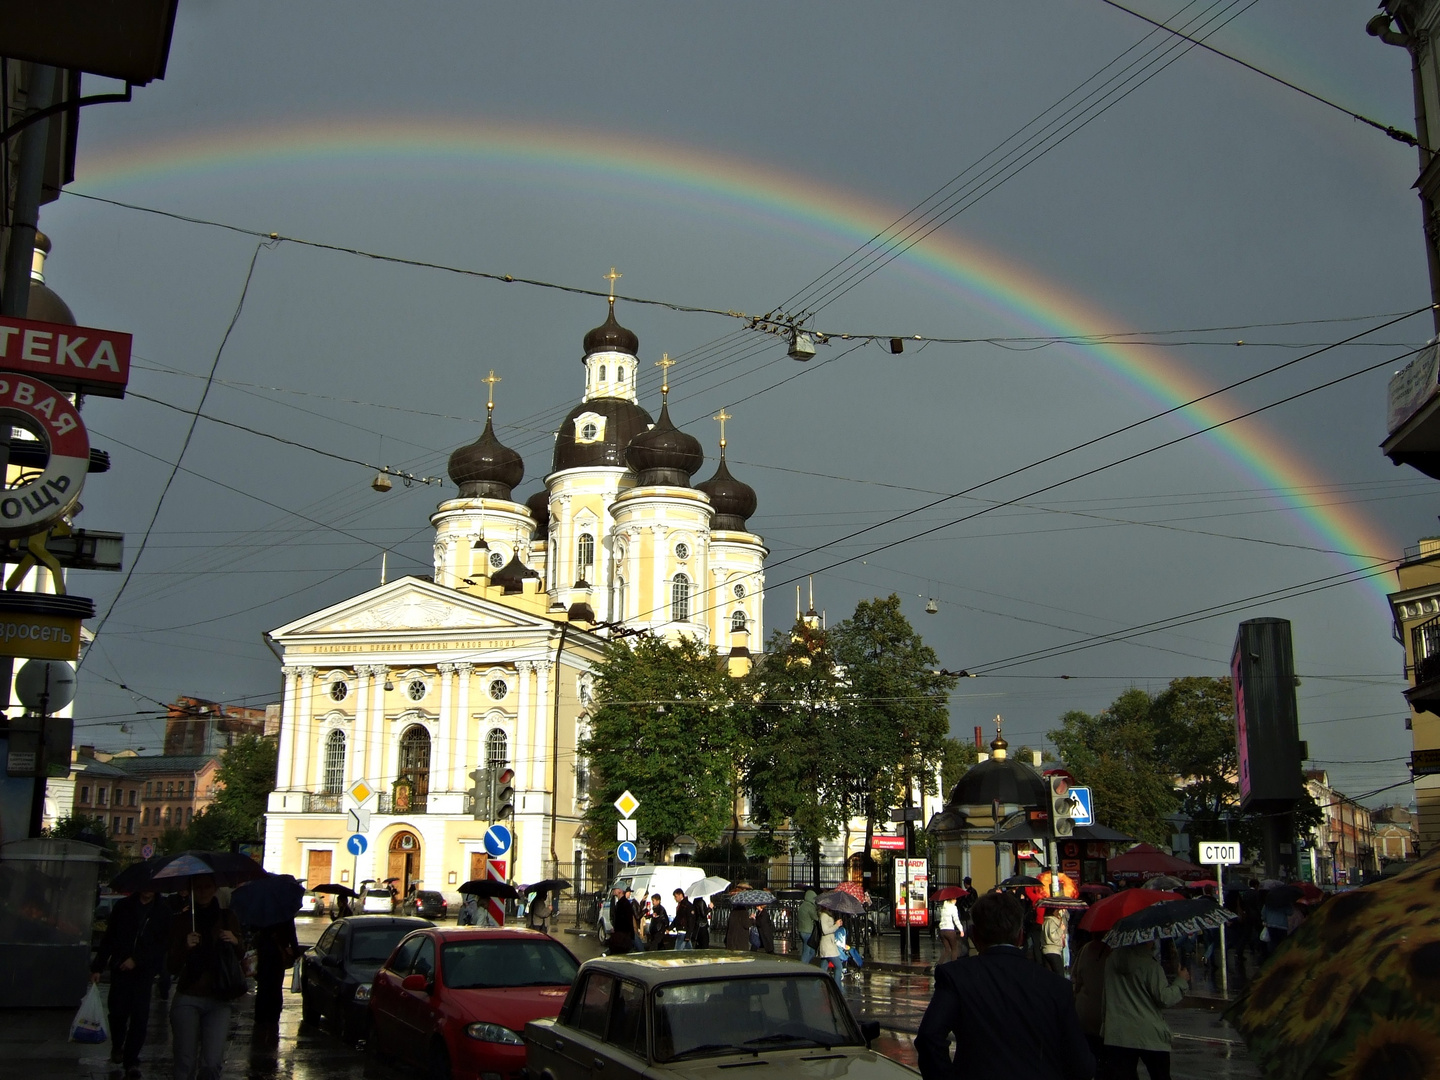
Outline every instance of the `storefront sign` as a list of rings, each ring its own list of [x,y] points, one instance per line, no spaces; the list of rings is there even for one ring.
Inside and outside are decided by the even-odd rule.
[[[875,850],[884,850],[903,851],[905,847],[905,837],[879,834],[873,834],[871,840],[871,847]]]
[[[44,471],[19,486],[0,493],[0,537],[14,538],[33,535],[46,529],[72,509],[79,498],[89,467],[89,438],[77,411],[63,394],[41,380],[0,374],[0,423],[8,422],[40,437],[48,447],[48,461]]]
[[[94,600],[71,595],[59,596],[46,594],[0,591],[0,656],[74,661],[79,658],[81,639],[81,620],[95,616]]]
[[[79,392],[94,396],[123,397],[130,373],[132,336],[127,333],[0,316],[0,370],[37,376],[66,393]]]

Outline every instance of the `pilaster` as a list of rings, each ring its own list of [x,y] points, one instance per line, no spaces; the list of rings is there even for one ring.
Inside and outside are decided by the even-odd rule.
[[[437,663],[440,692],[439,715],[437,725],[437,736],[432,746],[431,777],[431,792],[441,792],[451,790],[450,783],[452,746],[454,737],[455,719],[452,711],[455,664],[450,662]]]
[[[293,749],[295,760],[293,775],[294,784],[302,791],[311,791],[313,787],[311,780],[311,750],[317,736],[314,720],[313,682],[317,670],[313,667],[304,666],[298,670],[297,704],[299,708],[297,734]]]
[[[369,770],[367,779],[381,791],[385,791],[396,778],[396,767],[384,757],[384,730],[385,726],[384,703],[384,684],[389,671],[385,665],[374,665],[364,669],[371,677],[371,705],[369,721],[367,764]]]
[[[277,782],[283,777],[285,790],[294,790],[293,775],[296,736],[300,733],[299,709],[296,700],[296,686],[299,666],[282,666],[284,685],[280,739],[277,751]]]
[[[450,787],[452,791],[468,791],[468,773],[470,769],[469,735],[473,725],[470,710],[469,699],[474,665],[466,662],[454,664],[459,680],[458,692],[457,721],[455,732],[455,747],[453,761],[453,775]]]

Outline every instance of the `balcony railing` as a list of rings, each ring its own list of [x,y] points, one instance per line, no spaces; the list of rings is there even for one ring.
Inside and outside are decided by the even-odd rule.
[[[327,813],[338,814],[343,812],[343,797],[341,793],[313,793],[304,795],[303,806],[303,813]]]
[[[393,793],[382,793],[379,797],[378,811],[381,815],[402,814],[422,814],[427,812],[427,794],[407,794],[398,799]]]
[[[1411,639],[1415,686],[1419,687],[1440,679],[1440,616],[1436,616],[1412,628]]]

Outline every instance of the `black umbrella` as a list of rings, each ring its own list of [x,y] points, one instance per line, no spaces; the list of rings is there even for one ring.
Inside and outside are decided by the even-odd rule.
[[[1298,886],[1288,884],[1272,888],[1266,893],[1263,906],[1279,909],[1283,909],[1292,905],[1304,897],[1304,890]]]
[[[128,894],[155,888],[152,882],[153,873],[165,863],[167,857],[160,856],[134,863],[126,867],[113,877],[110,883],[111,890]]]
[[[280,924],[291,918],[300,910],[305,890],[304,886],[292,876],[267,874],[235,889],[229,906],[245,926],[264,927]]]
[[[842,890],[833,890],[820,894],[815,901],[817,908],[825,908],[843,915],[864,915],[864,905],[850,893]]]
[[[354,899],[360,895],[346,885],[327,883],[322,883],[311,888],[312,893],[320,893],[335,894],[339,896]]]
[[[153,887],[161,891],[174,891],[188,887],[191,878],[199,876],[212,876],[219,886],[236,886],[262,877],[266,874],[260,864],[246,855],[224,852],[187,851],[159,859],[149,878]]]
[[[512,899],[518,898],[518,892],[513,886],[505,882],[486,878],[470,880],[461,885],[457,891],[462,894],[480,897]]]
[[[1037,878],[1026,875],[1015,875],[1004,880],[1000,883],[1000,887],[1004,888],[1021,887],[1043,887],[1043,883]]]
[[[538,898],[542,897],[553,891],[572,888],[571,883],[563,879],[557,878],[553,879],[546,879],[527,886],[523,889],[526,894],[533,894]]]
[[[1105,942],[1113,947],[1119,947],[1198,933],[1221,925],[1236,915],[1220,906],[1212,897],[1159,902],[1119,920],[1104,937]]]

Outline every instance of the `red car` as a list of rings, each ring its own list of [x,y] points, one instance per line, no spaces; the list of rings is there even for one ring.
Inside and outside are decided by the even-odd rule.
[[[432,1080],[521,1080],[527,1054],[521,1035],[528,1021],[558,1016],[580,963],[563,945],[543,933],[525,929],[435,927],[411,933],[396,948],[374,979],[370,1001],[370,1045],[382,1056],[394,1056],[421,1065]]]

